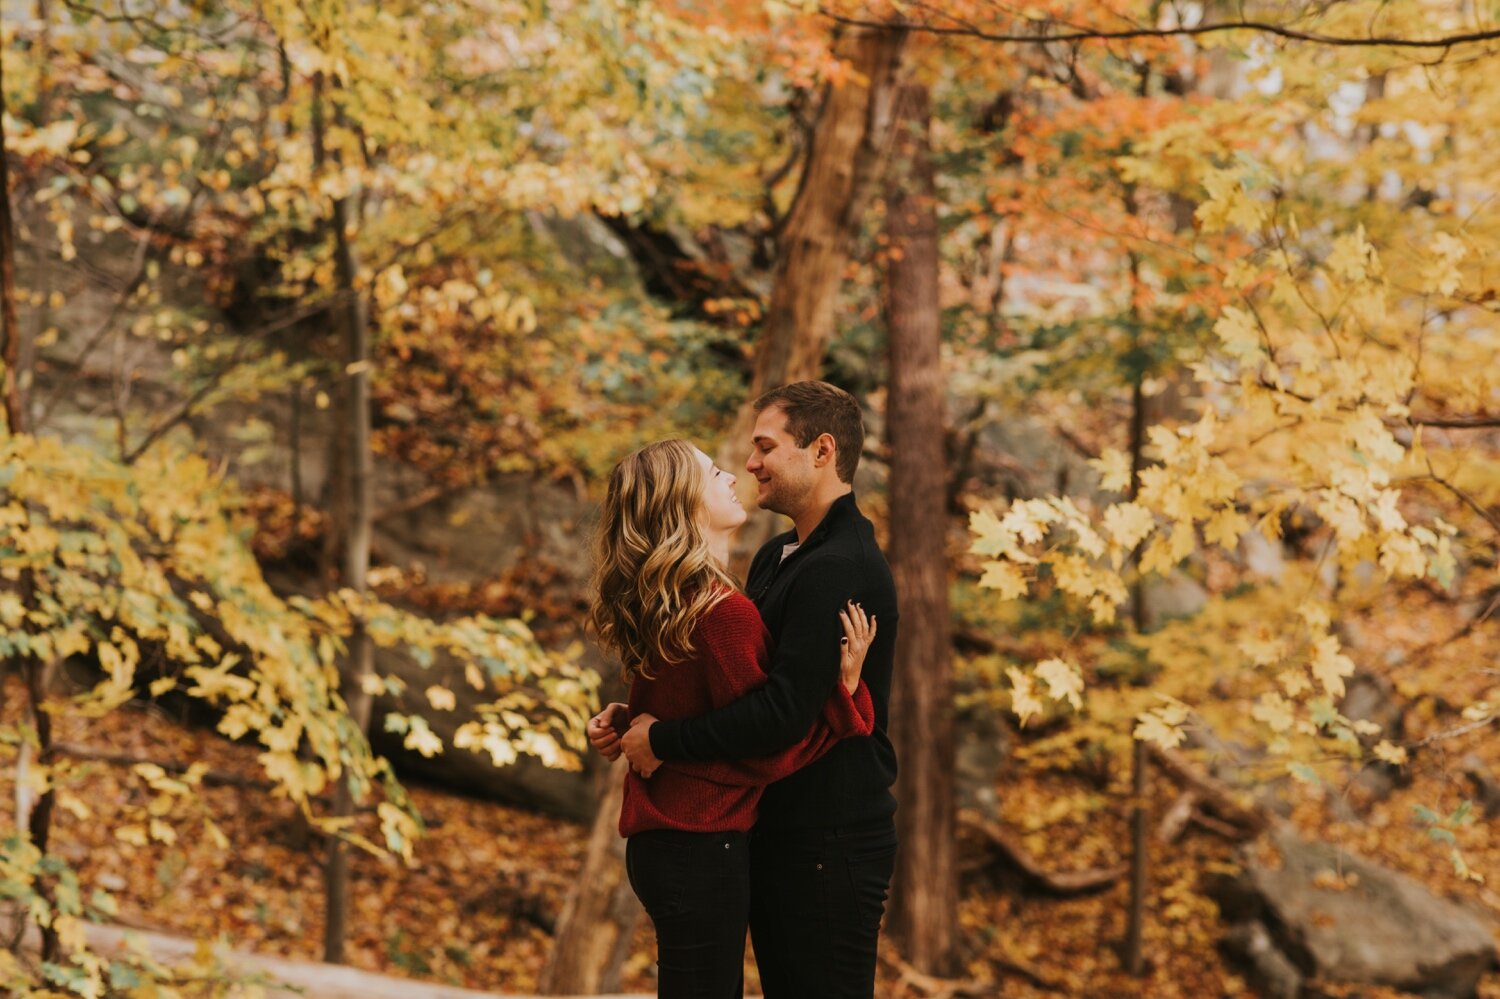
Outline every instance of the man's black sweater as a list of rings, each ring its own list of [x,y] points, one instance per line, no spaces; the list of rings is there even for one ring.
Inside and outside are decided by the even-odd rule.
[[[755,829],[762,832],[862,824],[893,815],[897,803],[889,790],[896,777],[896,757],[887,733],[889,699],[898,617],[896,594],[889,566],[875,541],[872,524],[860,513],[852,493],[839,498],[801,546],[783,561],[783,546],[797,541],[794,531],[775,537],[759,550],[750,568],[746,592],[756,604],[774,641],[768,684],[728,705],[696,718],[657,721],[648,731],[653,752],[661,761],[744,759],[770,755],[805,737],[839,679],[841,624],[837,613],[851,599],[877,620],[877,633],[861,672],[874,701],[875,722],[873,735],[842,740],[826,756],[766,789]]]

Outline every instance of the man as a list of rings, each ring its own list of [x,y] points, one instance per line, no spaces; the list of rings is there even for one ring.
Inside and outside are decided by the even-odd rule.
[[[873,994],[878,932],[895,860],[895,754],[886,730],[898,611],[893,581],[870,524],[857,507],[851,484],[863,443],[862,418],[855,398],[826,382],[800,382],[774,390],[757,400],[752,454],[744,466],[758,481],[758,505],[791,517],[795,528],[763,545],[752,562],[746,587],[775,643],[768,684],[741,699],[701,717],[675,720],[636,719],[622,739],[614,733],[615,704],[589,722],[590,742],[612,759],[623,749],[636,769],[647,775],[664,761],[754,758],[779,751],[805,737],[839,677],[839,609],[852,599],[880,624],[862,670],[876,709],[873,735],[843,740],[818,761],[767,788],[751,839],[751,935],[766,999],[868,998]]]

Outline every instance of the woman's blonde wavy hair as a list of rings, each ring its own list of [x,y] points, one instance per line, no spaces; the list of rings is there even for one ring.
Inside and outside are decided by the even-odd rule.
[[[603,647],[619,655],[627,684],[639,676],[652,679],[651,666],[678,664],[693,652],[691,637],[697,622],[736,588],[734,581],[710,552],[697,520],[706,482],[692,445],[679,438],[652,443],[620,460],[611,473],[595,539],[595,566],[589,622]]]

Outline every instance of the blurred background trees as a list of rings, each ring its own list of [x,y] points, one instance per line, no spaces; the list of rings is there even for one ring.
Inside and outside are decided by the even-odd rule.
[[[617,681],[579,631],[591,506],[614,459],[645,440],[683,433],[741,466],[749,400],[786,379],[823,376],[862,397],[872,431],[857,487],[903,580],[903,839],[883,981],[894,994],[995,985],[1081,995],[1232,993],[1278,973],[1220,959],[1212,943],[1253,954],[1256,929],[1204,872],[1251,871],[1273,825],[1330,838],[1497,915],[1484,820],[1496,793],[1494,626],[1500,602],[1500,365],[1495,365],[1496,12],[1460,2],[1028,4],[844,2],[709,8],[688,2],[136,5],[39,0],[3,5],[5,338],[4,727],[17,820],[5,847],[6,894],[43,932],[43,958],[6,962],[7,987],[89,988],[169,973],[142,958],[117,968],[78,948],[84,917],[177,925],[106,857],[78,852],[96,813],[129,857],[180,858],[190,829],[225,871],[238,847],[211,769],[106,742],[150,716],[239,740],[289,834],[283,863],[320,863],[349,844],[422,862],[424,817],[397,775],[548,815],[593,820],[602,787],[579,756],[581,721]],[[644,980],[604,808],[545,891],[506,881],[519,950],[467,964],[438,947],[426,973],[503,989],[542,978],[563,990]],[[308,898],[313,924],[265,933],[289,947],[402,970],[414,944]],[[590,918],[612,919],[611,945],[542,970],[552,935],[588,942]],[[1272,939],[1297,981],[1333,975],[1315,954]],[[447,937],[497,932],[471,897]]]

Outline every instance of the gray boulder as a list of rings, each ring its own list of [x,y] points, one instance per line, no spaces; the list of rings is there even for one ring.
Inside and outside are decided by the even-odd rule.
[[[1496,962],[1495,927],[1485,916],[1438,896],[1410,878],[1328,844],[1305,841],[1285,827],[1269,836],[1275,855],[1267,861],[1250,846],[1240,877],[1217,887],[1224,914],[1235,924],[1224,941],[1226,948],[1248,962],[1265,995],[1295,998],[1306,994],[1301,984],[1292,985],[1291,967],[1306,980],[1392,986],[1432,999],[1467,999],[1474,996],[1480,977]]]
[[[378,675],[400,677],[406,689],[398,695],[380,695],[374,701],[370,737],[374,749],[390,759],[403,779],[414,777],[428,783],[455,789],[469,795],[582,821],[591,819],[598,804],[591,769],[600,762],[595,753],[582,753],[583,770],[568,770],[548,767],[535,757],[524,755],[506,766],[496,766],[487,753],[451,746],[457,727],[478,717],[474,706],[495,699],[492,691],[477,691],[465,681],[463,667],[447,653],[439,653],[431,666],[422,666],[402,650],[376,648],[374,669]],[[429,758],[404,747],[404,734],[386,730],[385,719],[389,713],[421,715],[444,744],[443,752]],[[452,711],[434,711],[423,692],[434,683],[454,692],[456,704]]]
[[[961,709],[955,715],[955,791],[957,806],[974,810],[986,821],[999,822],[1001,812],[998,791],[999,780],[1012,752],[1012,738],[1009,729],[995,712],[986,706]]]

